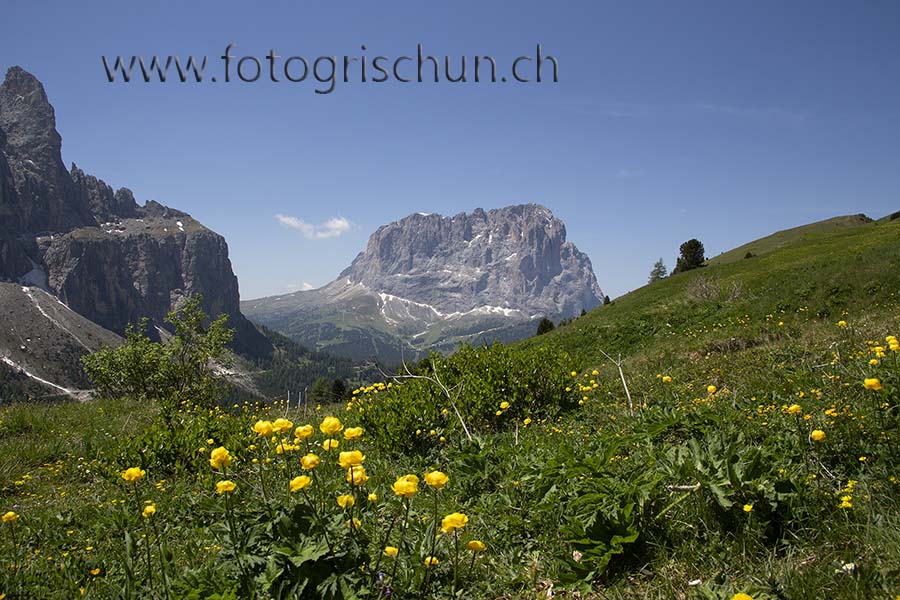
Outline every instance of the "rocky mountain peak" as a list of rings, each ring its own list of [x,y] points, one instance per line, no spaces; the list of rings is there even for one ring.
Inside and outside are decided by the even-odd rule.
[[[56,129],[55,112],[47,97],[43,85],[32,75],[19,67],[12,67],[7,72],[4,83],[0,87],[0,128],[4,133],[5,141],[0,148],[5,157],[9,174],[0,173],[4,180],[8,177],[12,178],[12,185],[17,191],[17,208],[0,206],[0,213],[15,213],[16,228],[32,231],[63,231],[95,223],[89,208],[78,193],[61,159],[61,138]],[[8,204],[15,199],[3,195],[3,203]],[[0,171],[6,170],[0,164]]]
[[[545,207],[537,204],[520,204],[486,211],[480,208],[450,217],[433,214],[417,213],[379,228],[370,238],[366,248],[340,276],[378,291],[433,306],[443,312],[460,312],[490,306],[568,317],[601,304],[602,295],[588,258],[566,239],[566,226]]]
[[[600,305],[602,296],[588,257],[566,240],[566,227],[548,208],[535,204],[523,204],[488,210],[481,209],[449,216],[419,212],[378,228],[370,237],[365,250],[333,282],[318,289],[242,302],[242,311],[252,319],[307,345],[357,359],[374,358],[390,363],[413,359],[434,350],[452,352],[462,343],[474,344],[516,340],[534,334],[537,319],[546,316],[556,319],[572,317]]]
[[[64,167],[61,156],[61,138],[56,129],[55,113],[40,82],[20,67],[12,67],[0,89],[0,281],[14,282],[26,289],[35,285],[56,297],[71,310],[109,330],[122,334],[128,325],[148,316],[156,327],[166,328],[165,315],[189,296],[202,295],[205,312],[213,316],[228,314],[230,326],[236,328],[234,347],[256,357],[272,350],[270,344],[239,312],[238,283],[231,266],[225,240],[184,213],[151,200],[139,207],[129,189],[113,190],[109,185],[72,164],[71,172]]]

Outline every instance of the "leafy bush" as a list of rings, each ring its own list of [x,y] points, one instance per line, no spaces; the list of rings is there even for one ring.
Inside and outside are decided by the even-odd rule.
[[[226,347],[232,337],[232,331],[226,328],[227,315],[223,314],[207,326],[208,317],[201,308],[201,297],[195,296],[188,299],[183,306],[170,312],[166,320],[175,329],[171,339],[155,343],[146,336],[148,321],[143,319],[139,328],[129,325],[125,343],[115,348],[107,347],[82,358],[85,371],[99,391],[110,397],[132,397],[157,403],[166,422],[170,424],[179,405],[183,402],[193,405],[209,407],[214,405],[223,394],[225,383],[216,373],[216,369],[229,365],[229,357]]]
[[[357,390],[348,406],[348,410],[357,410],[362,424],[382,447],[398,452],[423,452],[435,446],[444,433],[463,430],[463,422],[470,434],[492,432],[527,426],[533,421],[552,417],[575,406],[575,399],[567,389],[571,379],[566,375],[570,368],[568,355],[547,349],[522,354],[500,344],[481,347],[465,346],[450,357],[432,355],[430,361],[423,361],[416,372],[407,376],[401,375],[390,385],[378,384]]]

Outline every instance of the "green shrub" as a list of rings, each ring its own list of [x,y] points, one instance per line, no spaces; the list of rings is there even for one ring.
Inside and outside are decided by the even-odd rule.
[[[359,411],[361,423],[380,447],[400,452],[406,451],[423,452],[436,445],[442,435],[451,431],[458,432],[463,429],[460,418],[471,434],[526,427],[533,421],[553,417],[575,405],[575,399],[566,389],[572,379],[568,375],[570,360],[566,354],[545,349],[527,353],[518,352],[500,344],[480,347],[464,346],[450,358],[432,354],[430,361],[424,361],[412,376],[402,376],[389,385],[377,384],[357,391],[348,407]]]

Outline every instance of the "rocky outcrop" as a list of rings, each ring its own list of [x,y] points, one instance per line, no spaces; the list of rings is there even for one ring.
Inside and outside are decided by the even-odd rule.
[[[429,305],[444,313],[471,311],[480,307],[491,306],[562,317],[573,316],[600,305],[602,295],[588,258],[566,239],[565,225],[546,208],[535,204],[526,204],[485,211],[479,208],[470,214],[461,213],[452,217],[418,213],[379,228],[370,238],[367,247],[340,276],[384,293]]]
[[[454,350],[460,342],[511,341],[534,333],[534,320],[546,316],[558,319],[572,317],[599,305],[603,297],[588,258],[566,239],[565,225],[542,205],[526,204],[447,217],[418,213],[379,228],[369,239],[367,247],[336,280],[320,289],[243,302],[242,311],[252,319],[308,345],[356,358],[376,357],[391,362],[420,355],[431,349]]]
[[[7,230],[13,227],[17,231],[37,232],[66,231],[77,227],[97,225],[86,203],[79,193],[61,159],[61,138],[56,129],[55,114],[42,85],[35,77],[17,66],[8,70],[4,83],[0,87],[0,129],[4,134],[0,147],[10,172],[4,176],[3,188],[12,187],[16,193],[2,198],[0,211]]]
[[[228,314],[230,326],[236,328],[234,345],[238,351],[257,356],[271,351],[269,342],[240,312],[237,280],[232,271],[225,240],[187,215],[151,200],[139,207],[129,189],[114,189],[75,166],[66,171],[61,159],[61,139],[55,127],[55,115],[39,80],[20,68],[12,67],[0,89],[0,279],[40,287],[59,298],[70,309],[109,330],[121,334],[129,324],[148,316],[152,322],[151,333],[167,327],[164,316],[188,296],[202,294],[204,309],[211,315]]]

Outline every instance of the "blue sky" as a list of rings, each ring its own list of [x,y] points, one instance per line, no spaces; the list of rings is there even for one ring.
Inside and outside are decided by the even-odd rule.
[[[0,68],[21,65],[42,80],[56,109],[65,159],[115,186],[130,186],[140,201],[152,198],[185,211],[226,237],[244,299],[328,283],[355,257],[378,226],[417,211],[447,214],[524,202],[543,203],[566,222],[569,238],[591,257],[601,288],[613,297],[643,284],[654,261],[661,256],[671,268],[680,242],[695,236],[703,241],[710,256],[773,231],[829,217],[862,212],[877,217],[900,209],[900,4],[894,2],[602,2],[598,1],[540,2],[293,2],[15,2],[4,6]],[[436,56],[492,55],[502,74],[517,55],[532,54],[537,43],[559,62],[560,81],[554,84],[342,83],[329,95],[314,94],[316,83],[107,83],[100,56],[209,55],[213,71],[227,43],[237,44],[232,54],[263,56],[272,48],[281,56],[415,55],[417,43]]]

